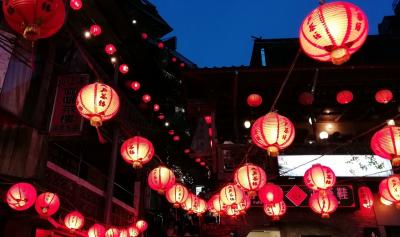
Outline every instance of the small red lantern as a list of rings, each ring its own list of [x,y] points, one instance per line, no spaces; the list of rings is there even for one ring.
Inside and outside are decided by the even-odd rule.
[[[188,197],[189,193],[188,189],[184,186],[182,184],[176,183],[166,191],[166,197],[167,201],[173,204],[174,208],[176,208],[180,207],[180,205],[184,203]]]
[[[109,55],[114,55],[112,54],[116,53],[117,49],[116,48],[113,44],[107,44],[105,47],[105,52]]]
[[[308,92],[304,92],[299,95],[298,100],[301,105],[307,106],[312,105],[314,101],[314,97],[312,93]]]
[[[373,207],[374,199],[373,195],[371,191],[368,187],[364,186],[363,186],[358,189],[358,193],[360,205],[361,206],[364,208],[365,208],[369,209]]]
[[[165,119],[165,115],[162,113],[161,112],[158,116],[158,119],[161,120]]]
[[[250,94],[247,98],[247,104],[251,107],[257,107],[261,105],[262,103],[262,97],[258,94]]]
[[[272,204],[277,203],[283,201],[283,198],[284,196],[282,188],[272,183],[267,183],[266,185],[259,190],[258,195],[260,200],[265,204]]]
[[[101,27],[99,26],[101,25],[94,24],[90,27],[90,31],[91,35],[96,36],[94,37],[101,35],[102,31]]]
[[[351,91],[347,90],[343,90],[343,91],[338,92],[336,98],[337,102],[340,104],[347,104],[351,102],[352,102],[353,98],[353,95]]]
[[[141,32],[141,37],[144,41],[145,40],[148,38],[148,34],[144,32],[142,34]]]
[[[80,212],[76,211],[73,211],[71,212],[65,216],[64,221],[66,227],[72,231],[78,230],[83,227],[84,223],[84,217]]]
[[[123,74],[127,74],[129,71],[129,66],[126,64],[121,64],[119,67],[119,71]]]
[[[393,98],[393,92],[392,94],[391,90],[385,89],[381,90],[379,90],[375,95],[375,100],[379,103],[386,104],[390,102]]]
[[[19,211],[23,211],[28,209],[35,204],[36,196],[37,198],[37,193],[35,187],[28,183],[17,183],[10,187],[10,188],[7,192],[7,202],[10,207],[15,210]]]
[[[119,229],[115,228],[116,227],[112,227],[108,229],[105,234],[105,237],[119,237],[120,233]]]
[[[260,167],[253,164],[247,163],[235,171],[234,176],[234,180],[236,184],[246,191],[247,191],[250,198],[254,198],[256,195],[258,190],[260,189],[266,184],[267,178],[265,171]]]
[[[159,49],[163,49],[165,46],[163,42],[159,42],[157,45]]]
[[[186,148],[185,150],[184,148],[184,153],[187,154],[188,154],[192,151],[188,148]]]
[[[88,237],[104,237],[105,235],[105,231],[106,233],[104,226],[103,226],[99,224],[95,224],[89,228],[88,233]]]
[[[142,232],[146,231],[148,227],[148,223],[144,220],[138,220],[135,225],[137,229],[141,232]]]
[[[309,14],[302,23],[300,31],[300,43],[303,50],[309,57],[321,61],[332,61],[333,64],[340,65],[349,60],[350,56],[358,50],[364,43],[368,34],[368,21],[366,16],[362,10],[353,4],[345,2],[333,2],[321,5]]]
[[[338,202],[335,196],[330,191],[321,193],[320,191],[317,191],[310,196],[309,203],[310,208],[315,212],[319,214],[321,214],[322,218],[329,218],[329,215],[334,212],[337,208],[338,206]]]
[[[380,194],[384,199],[393,203],[396,205],[396,208],[400,208],[400,175],[393,175],[389,177],[381,181],[381,182],[379,186],[379,192]]]
[[[221,199],[224,204],[229,206],[234,205],[238,205],[243,199],[245,194],[243,192],[240,187],[234,184],[228,184],[222,188],[219,194],[220,194]]]
[[[279,220],[281,216],[282,216],[286,213],[287,207],[285,203],[285,202],[282,201],[280,202],[269,205],[264,205],[264,213],[265,211],[266,215],[271,216],[274,221],[275,221]]]
[[[47,38],[53,35],[60,30],[64,23],[65,13],[64,2],[61,0],[55,0],[51,1],[45,0],[9,0],[7,1],[3,1],[3,13],[6,21],[12,29],[22,35],[25,39],[33,41],[44,38]]]
[[[129,237],[136,237],[140,235],[140,232],[138,228],[134,226],[130,226],[128,229]]]
[[[171,61],[175,63],[176,61],[177,63],[177,58],[176,57],[172,57],[171,60]]]
[[[392,166],[400,166],[400,127],[392,125],[389,125],[376,132],[373,136],[371,140],[371,148],[374,153],[375,154],[385,159],[392,160]]]
[[[180,136],[179,135],[176,135],[173,137],[173,141],[179,141],[180,140]]]
[[[198,197],[192,193],[189,193],[188,197],[185,201],[185,202],[181,204],[182,209],[188,212],[188,214],[192,214],[193,212],[193,207],[195,200]]]
[[[201,162],[200,163],[201,166],[205,166],[207,164],[204,162],[205,161]]]
[[[151,189],[155,190],[156,191],[161,194],[165,193],[164,192],[175,184],[175,176],[173,172],[169,169],[165,167],[161,166],[152,170],[149,174],[148,179],[148,183]]]
[[[293,125],[291,121],[285,117],[273,112],[271,112],[257,119],[254,123],[251,129],[251,135],[253,143],[259,147],[266,150],[269,156],[276,157],[279,153],[279,151],[284,149],[288,147],[293,141],[295,136],[295,130]]]
[[[70,6],[73,10],[77,10],[76,11],[81,9],[83,5],[81,0],[70,0]]]
[[[123,159],[128,163],[133,165],[133,168],[141,168],[143,164],[147,163],[151,160],[154,155],[154,150],[153,146],[151,142],[145,138],[138,136],[133,137],[127,140],[122,144],[120,152]]]
[[[146,95],[143,95],[142,99],[144,103],[149,103],[151,100],[151,96],[148,94],[144,94]]]
[[[138,91],[140,88],[140,83],[136,81],[134,81],[131,83],[131,87],[134,91]]]
[[[206,124],[211,125],[212,123],[212,117],[209,115],[205,116],[204,117],[204,121],[205,119]]]
[[[184,64],[183,62],[179,64],[180,68],[184,68],[185,66],[185,62]]]
[[[39,215],[44,217],[48,217],[56,213],[58,210],[60,206],[60,201],[58,196],[54,193],[49,192],[45,192],[45,193],[40,194],[36,200],[35,207],[36,210]]]
[[[160,106],[158,104],[154,104],[153,109],[156,113],[158,111],[160,110]]]
[[[322,166],[321,164],[315,164],[305,172],[304,177],[304,182],[308,188],[315,191],[322,190],[327,190],[331,188],[335,185],[336,181],[336,177],[335,174],[332,169],[326,166]]]
[[[195,162],[200,163],[201,162],[201,158],[197,158],[196,157]]]
[[[174,136],[175,131],[171,129],[171,130],[168,131],[168,134],[172,136],[173,134]]]
[[[207,211],[207,205],[206,201],[198,197],[196,197],[196,199],[194,201],[193,208],[193,212],[197,214],[197,216],[200,216]]]

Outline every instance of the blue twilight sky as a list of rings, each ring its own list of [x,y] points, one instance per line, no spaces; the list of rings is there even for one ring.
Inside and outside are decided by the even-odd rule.
[[[169,36],[178,36],[178,51],[201,67],[209,66],[229,66],[248,65],[250,60],[252,45],[252,36],[267,38],[282,38],[297,37],[299,26],[306,15],[319,4],[317,0],[196,0],[150,0],[157,8],[159,12],[174,30]],[[369,34],[378,34],[377,26],[385,15],[393,15],[392,6],[393,0],[348,0],[363,9],[368,16],[370,27]]]

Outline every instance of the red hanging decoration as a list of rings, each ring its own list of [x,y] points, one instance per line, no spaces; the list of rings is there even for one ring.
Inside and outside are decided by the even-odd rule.
[[[148,34],[144,32],[142,33],[141,34],[141,38],[144,40],[148,39]]]
[[[176,142],[180,140],[180,136],[179,135],[175,135],[174,137],[173,135],[173,141],[177,141]]]
[[[308,92],[304,92],[300,94],[298,98],[298,102],[302,105],[307,106],[312,105],[314,101],[314,97],[312,93]]]
[[[116,48],[113,44],[107,44],[105,47],[105,52],[109,55],[114,55],[112,54],[116,53],[117,49]]]
[[[81,9],[83,5],[81,0],[70,0],[70,7],[74,10],[76,11]]]
[[[201,158],[197,158],[196,157],[195,162],[200,163],[201,162]]]
[[[187,154],[188,154],[192,151],[188,148],[186,148],[185,150],[184,148],[184,153]]]
[[[148,227],[148,223],[144,220],[138,220],[135,225],[136,227],[141,233],[147,230]]]
[[[207,205],[206,201],[198,197],[196,197],[194,201],[193,208],[193,212],[199,216],[200,216],[207,211]]]
[[[368,21],[366,16],[362,10],[353,4],[345,2],[332,2],[321,5],[310,13],[304,20],[301,26],[299,39],[303,51],[310,57],[319,61],[332,61],[333,64],[340,65],[349,60],[350,56],[354,53],[362,46],[366,39],[368,34]]]
[[[279,220],[281,216],[282,216],[286,213],[287,207],[285,203],[285,202],[282,201],[280,202],[269,205],[264,205],[264,213],[265,211],[266,215],[271,216],[274,221],[275,221]]]
[[[235,207],[237,206],[234,206],[230,205],[232,206],[227,206],[225,210],[225,214],[228,216],[235,218],[238,216],[242,215],[241,214],[240,210]]]
[[[379,103],[386,104],[390,102],[393,98],[393,92],[392,94],[391,90],[385,89],[381,90],[379,90],[375,95],[375,100]]]
[[[373,195],[371,191],[368,187],[364,186],[363,186],[358,189],[358,194],[359,198],[360,206],[367,209],[371,209],[372,208],[374,203],[374,199]]]
[[[35,209],[40,216],[44,217],[48,217],[56,213],[58,210],[60,206],[60,201],[58,196],[54,193],[48,192],[46,192],[41,194],[37,197],[35,205]]]
[[[338,206],[338,202],[336,198],[332,193],[331,191],[322,193],[319,191],[317,191],[310,196],[309,203],[310,208],[316,213],[321,214],[322,218],[329,218],[329,215],[334,212],[337,208]]]
[[[129,71],[129,66],[126,64],[121,64],[119,67],[119,71],[123,74],[127,74]]]
[[[251,129],[251,135],[253,143],[259,147],[266,150],[269,156],[276,157],[278,156],[280,150],[287,148],[293,141],[295,136],[295,129],[291,121],[285,117],[273,112],[271,112],[257,119],[254,123]]]
[[[153,111],[158,112],[160,110],[160,106],[158,104],[154,104],[153,107]]]
[[[94,37],[101,35],[102,31],[101,26],[96,24],[94,24],[90,27],[90,31],[91,35],[96,36]]]
[[[347,104],[351,102],[352,102],[353,98],[353,95],[351,91],[347,90],[343,90],[343,91],[338,92],[336,98],[337,102],[340,104]]]
[[[122,145],[120,151],[120,153],[123,159],[128,163],[133,165],[133,168],[140,168],[145,164],[147,163],[153,158],[154,154],[154,150],[153,146],[151,142],[145,138],[138,136],[134,137],[126,140]]]
[[[72,231],[78,230],[83,227],[84,223],[84,217],[80,212],[76,211],[73,211],[71,212],[65,216],[64,221],[65,226]]]
[[[158,116],[159,121],[160,120],[164,120],[165,119],[165,115],[162,113],[161,112]]]
[[[389,177],[381,181],[381,182],[379,186],[379,193],[383,199],[384,199],[396,205],[396,208],[400,208],[400,175],[393,175]]]
[[[7,198],[7,204],[13,209],[17,211],[23,211],[28,209],[35,204],[36,196],[37,198],[37,193],[35,187],[28,183],[22,183],[17,183],[10,187],[8,191],[6,196]]]
[[[227,206],[223,203],[219,194],[217,194],[211,197],[210,202],[209,210],[213,212],[214,214],[219,215],[223,214],[225,211]]]
[[[206,124],[211,125],[212,123],[212,117],[210,115],[206,115],[205,117],[204,115],[204,119],[206,123]]]
[[[65,14],[64,2],[61,0],[55,0],[51,1],[45,0],[8,0],[3,2],[3,13],[6,21],[11,28],[28,40],[33,41],[44,38],[48,38],[58,32],[64,24]]]
[[[140,83],[136,81],[134,81],[131,83],[131,87],[134,91],[138,91],[140,88]]]
[[[108,229],[105,234],[105,237],[119,237],[120,233],[119,229],[115,228],[116,227],[112,227]]]
[[[156,191],[161,194],[164,194],[164,192],[175,184],[175,176],[173,172],[169,169],[165,167],[161,166],[152,170],[149,174],[148,179],[148,183],[151,189],[155,190]]]
[[[228,184],[222,188],[219,194],[223,203],[228,206],[234,205],[234,206],[239,204],[243,199],[245,194],[243,192],[240,187],[234,184]]]
[[[283,195],[283,190],[279,186],[272,183],[267,183],[266,185],[259,190],[258,194],[259,198],[264,204],[268,205],[277,203],[283,201],[284,193]]]
[[[129,233],[128,229],[120,229],[119,232],[119,236],[117,237],[130,237],[129,234]]]
[[[128,229],[129,237],[136,237],[140,235],[140,232],[137,227],[133,226],[130,226]]]
[[[200,163],[201,166],[205,166],[207,164],[204,162],[205,161],[201,162]]]
[[[165,194],[167,201],[173,204],[174,208],[178,208],[179,207],[185,202],[188,197],[189,193],[188,189],[186,187],[179,183],[177,183],[175,184],[167,190],[166,189],[166,194]]]
[[[381,196],[380,198],[380,202],[384,205],[389,206],[393,205],[393,202],[390,201]]]
[[[304,182],[306,186],[310,189],[315,191],[322,190],[327,190],[331,188],[335,185],[336,181],[336,177],[335,174],[332,169],[326,166],[323,166],[319,164],[315,164],[305,172],[304,177]]]
[[[104,237],[105,235],[105,231],[106,233],[104,226],[103,226],[99,224],[95,224],[89,228],[88,233],[88,237]]]
[[[195,200],[198,197],[192,193],[190,193],[189,192],[188,197],[185,201],[185,202],[181,204],[182,209],[188,212],[188,214],[192,214],[193,212],[193,208]]]
[[[173,134],[174,136],[175,131],[171,129],[171,130],[168,131],[168,134],[172,136]]]
[[[267,177],[265,171],[260,167],[253,164],[247,163],[235,171],[234,176],[234,182],[244,190],[247,191],[250,198],[254,198],[257,194],[257,191],[263,187],[266,183],[267,181]]]
[[[184,64],[183,62],[179,64],[180,69],[181,68],[184,68],[185,66],[185,62]]]
[[[142,99],[144,103],[149,103],[151,100],[151,96],[148,94],[144,94],[146,95],[143,95]]]
[[[374,153],[375,154],[385,159],[392,160],[392,165],[398,167],[396,166],[400,166],[400,127],[392,125],[389,125],[376,132],[373,136],[371,140],[371,148]]]
[[[159,42],[157,45],[159,49],[163,49],[165,46],[163,42]]]
[[[261,105],[262,103],[262,97],[258,94],[250,94],[247,98],[247,104],[251,107],[257,107]]]

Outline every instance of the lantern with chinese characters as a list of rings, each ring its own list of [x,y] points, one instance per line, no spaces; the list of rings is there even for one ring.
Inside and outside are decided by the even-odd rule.
[[[177,183],[167,190],[166,191],[166,197],[167,201],[173,204],[174,208],[176,208],[180,207],[180,205],[184,203],[188,197],[189,193],[188,189],[184,186],[181,184]]]
[[[304,181],[306,186],[310,189],[315,191],[322,190],[327,190],[331,188],[335,185],[336,181],[336,177],[332,169],[326,166],[324,166],[320,164],[315,164],[305,172],[304,177]]]
[[[113,88],[105,84],[96,82],[92,84],[87,85],[80,90],[77,96],[76,103],[76,107],[81,116],[89,120],[90,120],[90,124],[96,128],[98,132],[100,142],[104,143],[105,141],[98,129],[102,124],[103,122],[111,119],[118,113],[120,104],[119,96],[118,95]]]
[[[146,231],[148,227],[148,223],[144,220],[138,220],[135,225],[137,229],[141,232],[142,232]]]
[[[148,179],[148,183],[151,189],[152,189],[156,191],[161,194],[164,194],[166,190],[173,186],[175,183],[175,176],[173,172],[169,169],[163,166],[161,166],[152,170],[149,174]]]
[[[258,94],[250,94],[247,98],[247,104],[251,107],[257,107],[261,105],[262,103],[262,97]]]
[[[345,2],[332,2],[321,5],[310,13],[304,20],[301,26],[299,39],[303,51],[310,57],[319,61],[330,61],[336,65],[340,65],[349,60],[350,56],[358,50],[364,43],[368,34],[368,21],[366,16],[362,10],[353,4]]]
[[[383,89],[376,92],[375,96],[375,100],[379,103],[386,104],[390,102],[393,98],[393,93],[391,92],[392,91],[387,89]]]
[[[64,221],[65,226],[72,231],[78,230],[83,227],[84,223],[84,217],[80,212],[76,211],[72,211],[65,216]]]
[[[95,224],[89,228],[88,233],[88,237],[104,237],[105,235],[105,231],[106,233],[104,226],[103,226],[99,224]]]
[[[112,227],[108,229],[107,230],[105,234],[105,237],[119,237],[120,232],[119,229],[115,228],[116,227]]]
[[[140,235],[140,233],[139,229],[135,226],[131,226],[126,230],[128,230],[129,236],[130,237],[136,237]]]
[[[37,193],[35,187],[28,183],[17,183],[12,186],[9,189],[6,196],[8,205],[13,209],[19,211],[23,211],[28,209],[33,205],[35,204],[36,196],[37,198]]]
[[[112,54],[116,53],[117,49],[116,48],[113,44],[108,44],[104,47],[106,48],[104,49],[107,54],[110,55],[114,55]]]
[[[122,144],[120,152],[122,157],[127,163],[132,164],[134,168],[141,168],[143,164],[147,163],[151,160],[154,155],[154,150],[153,146],[151,142],[145,138],[138,136],[133,137],[127,140]]]
[[[396,205],[396,208],[400,208],[400,175],[393,175],[381,181],[381,182],[379,186],[379,192],[381,196],[382,197],[386,200],[391,202]]]
[[[276,157],[279,153],[279,151],[284,149],[288,147],[293,141],[295,136],[295,130],[293,125],[291,121],[285,117],[273,112],[270,112],[264,116],[260,117],[254,123],[251,129],[251,135],[253,143],[259,147],[263,149],[267,150],[269,156]]]
[[[193,205],[193,212],[197,214],[197,216],[200,216],[207,211],[207,205],[206,201],[198,197],[196,197],[196,198]]]
[[[83,5],[81,0],[70,0],[70,7],[74,10],[76,11],[81,9]]]
[[[336,198],[332,193],[331,191],[321,193],[320,191],[317,191],[310,196],[309,201],[309,205],[311,209],[315,212],[319,214],[321,214],[322,218],[329,218],[329,214],[334,212],[337,208],[338,206],[338,202]]]
[[[219,194],[223,203],[228,206],[234,205],[238,205],[243,199],[245,194],[244,193],[240,187],[234,184],[228,184],[222,188]]]
[[[259,190],[258,195],[260,200],[265,204],[272,204],[277,203],[283,201],[283,190],[279,186],[272,183],[267,183],[266,185]]]
[[[36,210],[39,215],[44,217],[48,217],[56,213],[58,210],[60,206],[60,201],[58,197],[55,193],[47,192],[46,192],[39,195],[36,200],[35,207]]]
[[[209,200],[212,200],[212,202],[211,204],[215,214],[220,215],[225,212],[226,208],[226,205],[223,203],[219,194],[215,195]]]
[[[308,92],[304,92],[299,95],[298,100],[301,105],[307,106],[312,105],[314,101],[314,97],[312,93]]]
[[[272,217],[275,221],[279,220],[281,216],[282,216],[286,213],[287,207],[285,203],[285,202],[282,201],[280,202],[269,205],[264,205],[264,211],[266,214],[267,215]]]
[[[25,39],[33,41],[44,38],[47,38],[53,35],[60,30],[64,23],[65,13],[64,2],[61,0],[8,0],[3,2],[3,11],[5,20],[12,29],[23,36]]]
[[[101,29],[100,25],[94,24],[90,27],[90,31],[91,35],[95,36],[95,37],[100,35],[102,33],[102,29]]]
[[[119,67],[119,71],[123,74],[127,74],[129,71],[129,66],[126,64],[121,64]]]
[[[363,186],[358,189],[358,193],[360,205],[361,207],[369,209],[373,207],[374,199],[373,195],[371,191],[368,187],[364,186]]]
[[[188,214],[192,214],[193,212],[193,207],[195,200],[198,197],[192,193],[189,193],[188,197],[187,198],[184,203],[181,204],[182,209],[188,212]]]
[[[119,229],[119,236],[117,237],[130,237],[129,234],[129,233],[128,229],[124,229],[123,227],[123,229]]]
[[[149,103],[151,100],[151,96],[148,94],[144,94],[146,95],[143,95],[142,99],[144,103]]]
[[[347,90],[343,90],[343,91],[338,92],[336,96],[336,99],[339,104],[346,104],[350,103],[353,99],[353,95],[351,91]]]
[[[139,90],[140,88],[140,83],[136,81],[133,81],[131,84],[131,88],[135,91]]]
[[[256,195],[258,190],[260,189],[266,184],[267,178],[265,171],[260,167],[253,164],[247,163],[235,171],[234,176],[234,180],[236,184],[246,191],[247,191],[250,198],[254,198]]]
[[[371,148],[374,153],[375,154],[385,159],[392,160],[392,166],[400,166],[400,127],[392,125],[389,125],[376,132],[373,136],[371,140]]]

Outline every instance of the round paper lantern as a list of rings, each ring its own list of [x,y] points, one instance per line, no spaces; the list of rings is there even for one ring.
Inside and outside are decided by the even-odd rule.
[[[373,136],[371,140],[371,148],[374,153],[375,154],[385,159],[392,160],[392,166],[400,166],[400,127],[392,125],[389,125],[376,132]]]
[[[161,113],[158,115],[158,119],[161,120],[165,119],[165,115]]]
[[[262,97],[258,94],[250,94],[247,98],[247,104],[251,107],[257,107],[261,105],[262,103]]]
[[[180,140],[180,136],[179,135],[175,135],[174,137],[173,135],[173,141],[179,141]]]
[[[134,226],[130,226],[128,229],[129,237],[136,237],[140,235],[140,232],[138,228]]]
[[[22,183],[17,183],[10,187],[8,191],[6,196],[8,205],[13,209],[19,211],[23,211],[29,209],[35,202],[37,195],[37,193],[35,187],[28,183]]]
[[[185,66],[185,62],[184,64],[183,62],[179,64],[180,68],[184,68]]]
[[[129,234],[129,233],[128,229],[120,229],[119,232],[119,237],[130,237]]]
[[[379,103],[386,104],[390,102],[393,98],[393,95],[391,91],[387,89],[382,89],[384,90],[379,90],[375,95],[375,100]]]
[[[158,111],[160,110],[160,106],[158,104],[154,104],[153,109],[156,113]]]
[[[160,42],[157,44],[158,48],[163,49],[165,46],[163,42]]]
[[[351,91],[347,90],[343,90],[343,91],[338,92],[336,96],[336,99],[339,104],[347,104],[351,102],[352,102],[353,98],[353,95]]]
[[[241,188],[238,186],[234,184],[228,184],[222,188],[219,194],[220,194],[221,199],[224,204],[229,206],[232,205],[237,205],[243,200],[244,196],[244,194]]]
[[[197,158],[196,157],[195,162],[200,163],[201,162],[201,158]]]
[[[332,169],[326,166],[322,166],[321,164],[315,164],[305,172],[304,177],[304,182],[306,186],[312,190],[326,190],[331,188],[335,185],[336,181],[336,177]]]
[[[169,136],[170,135],[174,135],[175,131],[171,129],[171,130],[168,131]]]
[[[268,183],[260,189],[258,193],[259,199],[265,204],[272,204],[277,203],[283,201],[284,193],[283,195],[283,190],[279,186],[272,183]]]
[[[215,214],[219,215],[225,212],[226,208],[226,205],[223,203],[221,198],[219,194],[215,195],[210,199],[212,201],[211,206],[212,204],[212,208],[210,209],[213,209]]]
[[[119,67],[119,71],[123,74],[127,74],[129,71],[129,66],[126,64],[121,64]]]
[[[139,90],[140,88],[140,83],[136,81],[133,81],[131,84],[131,88],[135,91]]]
[[[146,231],[148,227],[148,223],[144,220],[138,220],[135,225],[137,229],[141,232],[142,232]]]
[[[144,32],[142,34],[141,32],[141,37],[144,41],[145,40],[148,38],[148,34]]]
[[[267,178],[265,171],[260,167],[253,164],[247,163],[235,171],[234,176],[234,180],[236,184],[246,191],[247,191],[250,198],[254,198],[256,195],[258,190],[260,189],[266,184]]]
[[[192,193],[189,193],[189,194],[187,198],[184,203],[181,204],[182,209],[188,212],[188,214],[192,214],[193,213],[193,209],[194,203],[196,200],[197,196]]]
[[[260,117],[254,123],[251,129],[251,135],[253,143],[259,147],[263,149],[267,150],[269,156],[276,157],[279,153],[279,151],[284,149],[288,147],[293,141],[295,136],[295,130],[293,125],[291,121],[285,117],[273,112],[270,112],[264,116]]]
[[[201,166],[205,166],[207,164],[204,162],[205,161],[201,162],[200,163]]]
[[[46,192],[39,195],[36,200],[35,207],[35,208],[37,212],[40,216],[48,217],[56,213],[58,210],[60,206],[60,201],[58,196],[54,193],[48,192]]]
[[[95,224],[89,228],[88,233],[88,237],[104,237],[105,235],[105,231],[106,233],[104,226],[103,226],[99,224]]]
[[[249,197],[250,196],[244,195],[244,198],[243,199],[236,208],[242,213],[240,214],[245,214],[247,210],[251,207],[251,201]]]
[[[72,211],[65,216],[64,221],[65,226],[72,231],[78,230],[83,227],[84,223],[84,217],[80,212],[76,211]]]
[[[309,92],[304,92],[299,95],[298,100],[301,105],[308,106],[313,104],[314,98],[313,94]]]
[[[303,51],[310,57],[319,61],[330,61],[336,65],[340,65],[349,60],[350,56],[354,53],[362,46],[366,39],[368,34],[368,21],[366,16],[362,10],[353,4],[345,2],[332,2],[321,5],[310,13],[304,20],[301,26],[299,39]]]
[[[144,103],[149,103],[151,100],[151,96],[148,94],[144,94],[146,95],[143,95],[142,99]]]
[[[204,117],[204,121],[205,119],[206,124],[211,125],[212,123],[212,117],[209,115],[205,116]]]
[[[381,182],[379,186],[379,192],[381,196],[382,197],[386,200],[391,202],[396,205],[396,208],[400,208],[400,175],[393,175],[381,181]]]
[[[151,171],[149,174],[148,179],[148,183],[151,189],[155,190],[156,191],[161,194],[164,194],[164,192],[175,184],[175,176],[173,172],[169,169],[165,167],[161,166],[159,166]]]
[[[112,227],[108,229],[105,234],[105,237],[119,237],[120,232],[119,229],[115,228],[116,227]]]
[[[153,146],[151,142],[145,138],[138,136],[133,137],[127,140],[122,144],[120,152],[123,159],[128,163],[133,165],[133,168],[141,168],[143,164],[147,163],[151,160],[154,155],[154,150]]]
[[[322,193],[319,191],[312,194],[309,199],[309,205],[311,209],[315,212],[319,214],[321,214],[322,218],[329,218],[330,213],[332,213],[336,210],[338,206],[338,202],[336,198],[330,191]]]
[[[100,25],[94,24],[92,26],[91,24],[90,31],[91,35],[95,36],[95,37],[100,35],[102,33],[102,29],[101,29]]]
[[[188,189],[184,186],[182,184],[176,183],[166,191],[166,197],[167,201],[173,204],[174,208],[176,208],[180,207],[180,205],[184,203],[188,197],[189,193]]]
[[[188,148],[186,148],[185,150],[184,148],[184,153],[187,154],[188,154],[192,151]]]
[[[265,211],[266,215],[271,216],[273,220],[279,220],[281,216],[282,216],[286,213],[287,207],[285,203],[285,202],[282,201],[280,202],[269,205],[264,205],[264,213]]]
[[[116,53],[117,49],[116,48],[113,44],[107,44],[105,47],[105,52],[109,55],[114,55],[112,54]]]
[[[206,201],[198,197],[196,197],[193,204],[193,212],[197,214],[197,216],[200,216],[207,211],[207,205]]]
[[[44,38],[47,38],[53,35],[60,30],[64,23],[65,13],[64,2],[61,0],[55,0],[51,1],[45,0],[8,0],[3,2],[3,11],[5,20],[12,29],[23,36],[25,39],[33,41]]]
[[[73,10],[77,10],[76,11],[81,9],[83,5],[81,0],[70,0],[70,6]]]
[[[364,186],[363,186],[358,189],[358,193],[360,205],[361,207],[369,209],[373,207],[374,199],[373,195],[371,191],[368,187]]]

